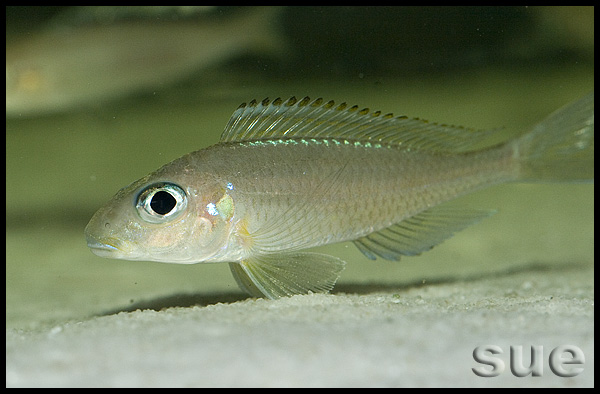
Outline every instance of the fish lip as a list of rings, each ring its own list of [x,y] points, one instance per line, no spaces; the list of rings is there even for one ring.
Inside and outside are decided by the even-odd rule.
[[[92,242],[88,242],[88,247],[92,249],[102,250],[109,251],[119,251],[117,250],[119,249],[114,246],[107,244],[102,243],[96,241]]]
[[[91,250],[95,254],[99,256],[107,256],[112,255],[120,251],[118,247],[106,242],[102,242],[97,239],[93,237],[88,235],[86,237],[87,245]]]

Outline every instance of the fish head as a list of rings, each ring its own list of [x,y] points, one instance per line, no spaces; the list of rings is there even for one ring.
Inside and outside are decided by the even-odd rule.
[[[234,204],[228,189],[208,177],[199,184],[184,176],[162,176],[163,171],[143,178],[118,191],[114,197],[94,214],[85,229],[87,242],[93,253],[99,256],[118,259],[154,261],[186,264],[210,261],[222,256],[227,247],[232,232]]]

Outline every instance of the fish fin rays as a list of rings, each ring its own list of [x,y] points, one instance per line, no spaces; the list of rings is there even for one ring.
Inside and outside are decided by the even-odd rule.
[[[260,254],[271,254],[281,252],[289,252],[315,246],[310,244],[312,231],[314,226],[311,224],[315,217],[326,218],[329,213],[327,204],[318,204],[319,200],[326,199],[332,190],[336,190],[343,180],[342,175],[348,165],[344,164],[328,175],[324,175],[322,181],[314,187],[313,193],[300,196],[296,203],[290,205],[288,209],[276,215],[262,227],[257,229],[251,234],[253,245],[253,252]],[[286,249],[282,250],[283,245]]]
[[[252,296],[273,299],[301,294],[316,293],[325,293],[330,291],[339,277],[345,266],[345,262],[333,256],[316,253],[293,253],[288,253],[257,256],[238,262],[230,262],[230,268],[239,286]]]
[[[594,91],[575,102],[571,103],[556,111],[536,125],[532,131],[521,136],[517,141],[517,145],[521,163],[520,168],[520,180],[530,182],[594,182]]]
[[[398,261],[401,256],[410,256],[417,255],[430,249],[449,238],[457,232],[490,216],[497,211],[491,210],[474,210],[443,207],[434,207],[386,228],[355,240],[354,243],[367,258],[374,260],[378,257],[388,260]]]
[[[333,101],[326,101],[321,98],[312,101],[308,96],[300,100],[292,97],[285,101],[279,98],[272,101],[268,99],[244,103],[234,112],[221,136],[221,142],[239,142],[244,141],[295,138],[313,138],[342,139],[373,144],[395,145],[401,148],[453,153],[470,151],[500,142],[498,130],[477,130],[435,123],[420,119],[403,116],[396,117],[392,114],[384,114],[380,111],[371,111],[367,108],[361,109],[357,106],[350,106],[345,103],[337,104]]]
[[[345,262],[337,257],[319,253],[290,251],[285,253],[262,254],[237,262],[230,263],[230,269],[240,288],[253,296],[274,299],[301,294],[330,292],[345,267]],[[373,260],[379,257],[388,260],[399,260],[401,256],[417,255],[450,238],[453,234],[494,214],[494,210],[477,210],[435,207],[389,227],[355,240],[355,244],[364,255]]]

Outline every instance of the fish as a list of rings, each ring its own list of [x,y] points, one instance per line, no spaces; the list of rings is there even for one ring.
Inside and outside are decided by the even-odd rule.
[[[252,53],[268,53],[279,57],[286,53],[286,43],[277,29],[276,19],[282,11],[282,7],[258,7],[226,17],[205,17],[199,20],[166,20],[156,17],[137,20],[123,18],[117,23],[109,23],[107,14],[99,23],[77,24],[73,26],[66,23],[53,24],[34,33],[7,40],[6,55],[6,117],[37,116],[65,112],[106,103],[127,96],[163,88],[195,74],[202,76],[209,68],[241,54]],[[105,8],[110,15],[112,8],[100,7],[89,10],[95,15]]]
[[[480,131],[375,111],[319,98],[255,100],[243,104],[233,113],[217,144],[185,155],[119,190],[113,198],[95,213],[85,229],[87,244],[93,253],[101,257],[185,264],[206,263],[228,263],[238,286],[252,296],[273,299],[301,294],[326,293],[333,288],[346,263],[338,257],[304,250],[324,245],[350,241],[369,259],[399,260],[404,256],[418,255],[441,243],[457,232],[491,215],[496,211],[453,207],[447,202],[480,189],[507,182],[594,182],[594,96],[593,92],[554,113],[520,136],[498,142],[498,130]]]

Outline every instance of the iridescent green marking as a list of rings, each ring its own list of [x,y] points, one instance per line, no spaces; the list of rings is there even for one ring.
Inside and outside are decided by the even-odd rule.
[[[321,145],[329,147],[345,145],[352,146],[359,148],[377,149],[380,148],[393,148],[393,145],[377,143],[350,140],[344,139],[340,140],[332,138],[323,139],[313,138],[309,139],[303,138],[292,138],[288,139],[274,139],[250,141],[246,141],[240,142],[240,145],[252,147],[260,146],[296,145],[302,145],[306,146]]]

